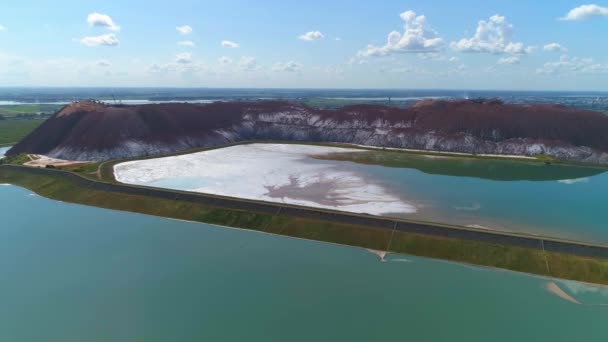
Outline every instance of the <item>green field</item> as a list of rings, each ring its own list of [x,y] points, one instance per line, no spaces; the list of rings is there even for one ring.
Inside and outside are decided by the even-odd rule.
[[[415,255],[512,270],[542,275],[602,284],[608,284],[608,260],[570,255],[496,244],[400,232],[383,229],[288,216],[281,214],[274,215],[255,212],[229,209],[176,200],[161,199],[143,196],[101,191],[89,188],[84,188],[68,180],[58,172],[36,175],[0,166],[0,183],[9,183],[27,188],[47,198],[105,208],[241,228],[294,237]]]
[[[37,127],[45,120],[42,119],[7,119],[3,120],[0,120],[0,146],[5,146],[12,145],[20,140],[27,135]]]
[[[17,116],[29,115],[46,114],[48,115],[53,113],[57,110],[62,107],[61,105],[43,104],[23,104],[19,105],[6,105],[0,106],[0,116],[8,117]]]

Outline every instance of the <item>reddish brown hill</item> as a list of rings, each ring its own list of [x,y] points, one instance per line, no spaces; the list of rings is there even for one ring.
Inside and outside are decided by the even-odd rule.
[[[135,106],[112,106],[91,102],[82,102],[66,106],[10,150],[9,155],[24,152],[50,155],[59,158],[83,160],[98,160],[173,152],[193,147],[212,146],[235,141],[262,139],[325,141],[381,146],[475,153],[495,153],[528,155],[547,154],[563,159],[608,164],[608,117],[600,113],[552,105],[508,105],[496,100],[480,100],[440,101],[430,100],[420,102],[407,109],[372,105],[347,106],[337,110],[316,110],[297,103],[271,101],[259,102],[221,102],[205,105],[181,104],[159,104]]]

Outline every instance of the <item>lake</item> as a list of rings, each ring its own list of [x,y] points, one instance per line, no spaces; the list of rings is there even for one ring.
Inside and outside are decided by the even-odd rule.
[[[250,144],[229,147],[184,155],[129,162],[115,165],[115,173],[118,180],[125,183],[199,192],[371,214],[400,217],[424,221],[453,224],[479,228],[519,232],[608,245],[608,206],[605,200],[608,187],[607,169],[547,164],[537,162],[438,156],[288,144]]]
[[[0,186],[1,219],[0,232],[0,291],[3,295],[0,311],[0,341],[368,341],[391,340],[429,341],[604,341],[608,339],[607,308],[596,304],[608,303],[608,290],[565,281],[554,282],[585,305],[577,305],[551,294],[545,287],[550,279],[402,255],[388,255],[386,263],[364,249],[315,242],[70,204],[45,199],[15,186]]]
[[[8,146],[6,147],[0,147],[0,159],[3,158],[6,152],[7,151],[12,147]]]

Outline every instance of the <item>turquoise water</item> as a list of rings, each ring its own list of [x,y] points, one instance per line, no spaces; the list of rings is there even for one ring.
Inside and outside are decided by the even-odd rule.
[[[0,158],[4,156],[5,152],[9,150],[11,148],[9,147],[0,147]]]
[[[500,164],[517,163],[506,161],[488,161],[484,162],[465,160],[457,163],[470,163],[478,165],[475,176],[440,174],[433,174],[413,168],[390,167],[349,163],[373,180],[378,181],[391,189],[408,201],[415,203],[419,212],[406,216],[415,219],[464,225],[473,225],[502,230],[522,232],[604,244],[608,244],[608,202],[606,202],[608,185],[608,173],[603,170],[591,172],[582,168],[569,167],[541,166],[531,167],[542,170],[533,172],[537,180],[499,180],[510,176],[501,174]],[[559,179],[559,173],[575,174],[588,172],[584,177],[573,179]],[[478,170],[485,167],[486,173],[499,179],[480,178]],[[548,180],[540,179],[544,174]]]
[[[416,213],[384,213],[388,215],[424,221],[461,225],[505,231],[518,232],[608,245],[608,204],[606,200],[608,187],[608,169],[559,165],[548,165],[536,162],[518,162],[504,160],[425,156],[413,154],[373,151],[374,152],[336,153],[315,158],[302,154],[301,163],[325,165],[324,173],[331,174],[332,170],[354,173],[367,182],[380,185],[392,195],[416,207]],[[247,165],[239,165],[239,160],[232,160],[226,168],[226,176],[220,175],[215,178],[176,176],[169,172],[166,177],[142,185],[186,190],[204,188],[219,177],[222,182],[230,182],[238,174],[250,180],[249,184],[244,184],[242,193],[247,193],[249,185],[254,186],[258,183],[261,195],[266,191],[261,183],[275,178],[271,171],[263,180],[247,175]],[[298,172],[288,168],[282,170],[278,164],[275,173]],[[215,191],[222,193],[222,187],[216,187]],[[228,153],[226,158],[238,159]],[[165,165],[159,168],[171,168]]]
[[[36,196],[21,188],[0,185],[1,220],[0,229],[0,341],[378,341],[382,340],[427,341],[606,341],[608,337],[608,307],[576,305],[555,296],[544,289],[547,279],[408,256],[392,255],[386,263],[362,249],[294,239],[57,202]],[[608,291],[560,282],[564,289],[587,305],[608,302]]]

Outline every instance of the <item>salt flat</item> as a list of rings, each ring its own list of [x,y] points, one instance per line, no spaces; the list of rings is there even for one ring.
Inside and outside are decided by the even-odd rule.
[[[124,183],[198,192],[250,199],[292,204],[376,215],[413,213],[417,208],[404,200],[377,181],[363,175],[347,163],[314,160],[309,156],[340,152],[358,152],[362,150],[332,147],[286,144],[248,144],[177,156],[127,162],[115,165],[114,172],[117,180]]]

